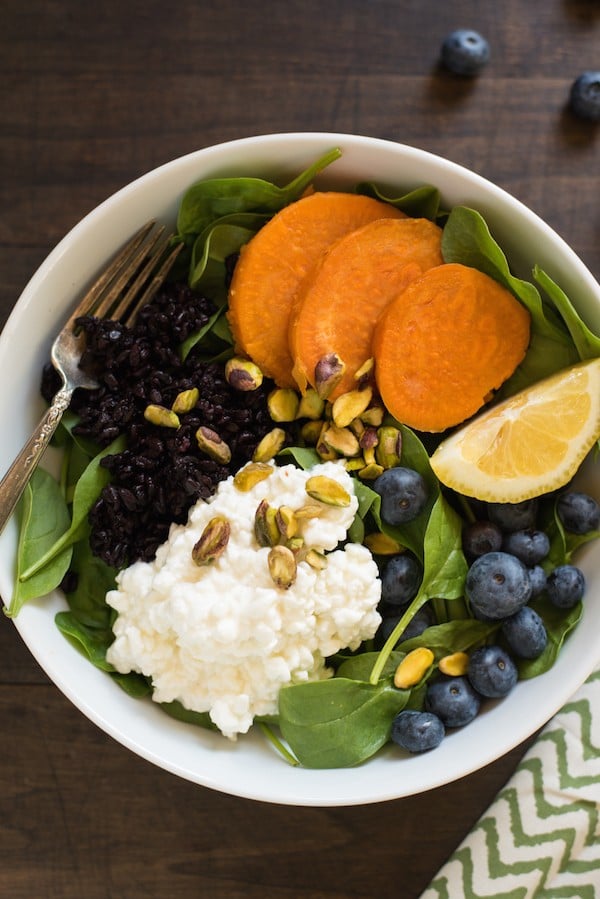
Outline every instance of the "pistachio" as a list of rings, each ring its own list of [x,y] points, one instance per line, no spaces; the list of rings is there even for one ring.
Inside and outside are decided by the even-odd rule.
[[[346,367],[344,363],[336,353],[330,353],[320,359],[315,366],[315,388],[320,399],[327,399],[340,381],[344,374]]]
[[[291,549],[283,545],[276,545],[271,548],[268,555],[268,566],[271,577],[276,586],[287,590],[295,581],[297,572],[297,565],[295,556]]]
[[[324,409],[324,401],[314,388],[308,388],[305,393],[301,396],[296,415],[296,418],[301,419],[306,418],[312,420],[316,420],[322,417]]]
[[[332,409],[332,417],[335,424],[339,427],[346,427],[356,418],[363,414],[370,404],[372,397],[372,388],[368,386],[363,389],[358,389],[346,392],[335,399]]]
[[[407,653],[396,669],[394,676],[394,686],[400,689],[407,689],[419,683],[433,663],[434,659],[434,655],[430,648],[424,647],[419,647]]]
[[[303,555],[303,560],[306,561],[309,566],[316,570],[322,570],[326,568],[328,563],[326,555],[313,548],[309,548]]]
[[[285,545],[297,556],[301,553],[304,548],[304,538],[299,536],[295,536],[286,541]]]
[[[373,554],[385,556],[390,555],[395,555],[402,551],[402,546],[396,540],[381,532],[374,532],[365,536],[363,543]]]
[[[288,422],[292,421],[297,417],[297,413],[300,402],[299,396],[293,389],[287,388],[275,388],[269,395],[267,399],[268,410],[272,420],[278,422]]]
[[[363,480],[375,480],[386,470],[381,466],[374,462],[368,462],[363,468],[358,471],[358,476]]]
[[[344,466],[347,472],[357,472],[364,468],[365,464],[364,458],[361,455],[360,457],[346,458],[344,461]]]
[[[246,392],[255,390],[261,386],[263,379],[263,374],[259,367],[250,360],[240,357],[233,357],[226,362],[225,369],[225,376],[230,386],[237,390]]]
[[[357,417],[350,422],[348,426],[358,439],[360,440],[365,430],[365,425],[359,417]]]
[[[462,676],[467,673],[469,665],[469,657],[467,653],[458,650],[457,652],[447,655],[440,659],[438,666],[441,673],[452,676]]]
[[[322,503],[310,500],[294,511],[297,519],[309,519],[319,517],[323,514],[324,508]]]
[[[316,446],[324,423],[319,420],[309,420],[302,425],[300,432],[300,434],[305,443],[309,445]]]
[[[364,424],[379,427],[382,423],[385,416],[385,409],[381,406],[376,405],[369,407],[362,413],[360,417]]]
[[[399,465],[402,448],[402,435],[400,430],[391,426],[385,426],[379,428],[377,432],[378,442],[375,451],[376,462],[386,469],[392,468]]]
[[[374,370],[374,358],[370,356],[360,368],[355,372],[354,377],[360,388],[365,386],[372,381]]]
[[[253,458],[253,462],[266,462],[272,459],[282,448],[286,439],[286,433],[280,428],[274,428],[265,435],[259,443],[254,451]]]
[[[298,530],[298,520],[294,511],[290,507],[282,506],[276,510],[275,518],[280,535],[283,540],[287,541],[294,537]]]
[[[250,462],[235,474],[233,481],[235,487],[242,492],[248,492],[257,484],[269,477],[273,471],[273,467],[267,463],[254,463]]]
[[[346,507],[350,505],[351,499],[350,494],[340,485],[338,481],[323,475],[315,475],[307,479],[305,486],[305,490],[311,498],[330,506],[341,507]]]
[[[357,456],[360,452],[359,441],[349,428],[343,428],[339,427],[334,424],[326,428],[323,433],[321,439],[324,444],[330,449],[343,456],[350,457]]]
[[[199,449],[214,460],[222,464],[228,464],[231,460],[231,451],[226,442],[222,440],[216,432],[206,426],[200,426],[196,432],[196,438]]]
[[[172,411],[178,414],[184,414],[190,412],[197,404],[199,397],[199,389],[194,387],[180,392],[177,395],[172,405]]]
[[[254,531],[256,539],[260,546],[274,546],[280,542],[280,533],[276,517],[276,510],[270,506],[267,500],[262,500],[259,504],[256,510],[254,524]]]
[[[175,412],[157,404],[148,404],[144,411],[144,418],[152,424],[159,426],[175,429],[179,428],[180,424],[180,420]]]
[[[322,462],[323,461],[332,461],[338,458],[336,451],[329,446],[325,440],[325,435],[331,425],[327,422],[323,422],[315,448]]]
[[[221,556],[225,550],[229,540],[231,531],[231,527],[229,521],[223,516],[216,516],[209,521],[192,550],[192,559],[196,565],[201,566],[208,565]]]
[[[363,451],[372,450],[377,446],[379,439],[378,433],[376,428],[369,426],[365,428],[360,436],[359,441],[360,447]],[[374,460],[374,453],[373,458]]]

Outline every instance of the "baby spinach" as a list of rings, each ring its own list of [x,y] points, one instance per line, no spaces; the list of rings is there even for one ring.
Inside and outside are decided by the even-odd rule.
[[[369,196],[396,207],[411,217],[427,218],[434,222],[440,215],[440,193],[438,189],[430,185],[423,185],[399,196],[386,195],[381,188],[371,182],[360,182],[356,188],[357,192]]]
[[[69,567],[73,550],[70,546],[64,547],[52,557],[51,562],[28,580],[24,579],[23,572],[34,566],[37,559],[46,553],[69,524],[69,513],[59,485],[55,478],[40,467],[36,469],[19,502],[18,511],[20,519],[20,527],[17,554],[17,568],[13,594],[6,614],[15,617],[25,603],[51,592],[61,583]]]
[[[199,235],[193,246],[188,280],[191,287],[219,302],[226,302],[226,260],[240,250],[255,234],[258,229],[267,219],[265,215],[246,214],[242,215],[225,217]],[[243,226],[240,220],[247,222]]]
[[[462,520],[440,493],[435,503],[428,520],[423,543],[423,559],[424,569],[422,582],[417,595],[405,611],[381,650],[372,670],[370,678],[371,684],[377,684],[389,656],[408,624],[423,605],[431,599],[440,598],[447,600],[455,600],[463,597],[467,565],[462,549]]]
[[[532,678],[548,671],[554,664],[566,638],[579,622],[583,613],[583,602],[578,602],[575,607],[567,611],[556,608],[545,596],[543,595],[530,601],[530,605],[543,619],[548,638],[545,649],[539,657],[532,660],[520,659],[516,660],[520,679]]]
[[[283,686],[279,695],[279,725],[283,736],[300,763],[307,768],[334,768],[355,766],[374,755],[390,738],[392,719],[406,706],[411,691],[398,690],[392,685],[391,678],[382,680],[375,685],[338,676],[327,680]]]
[[[304,191],[321,171],[341,156],[341,150],[333,147],[286,185],[282,187],[262,179],[251,177],[230,177],[207,179],[195,183],[185,192],[179,207],[177,222],[178,234],[182,237],[200,234],[209,226],[225,216],[247,212],[273,214],[301,196]]]
[[[407,652],[424,645],[433,651],[436,662],[445,656],[457,652],[466,652],[486,642],[498,629],[500,623],[494,622],[484,622],[469,618],[467,619],[457,619],[428,627],[418,636],[403,641],[401,645],[403,651]]]
[[[113,638],[112,632],[84,625],[70,610],[56,613],[55,624],[68,641],[94,665],[104,671],[110,672],[115,671],[113,667],[106,659],[106,650]]]
[[[562,318],[569,332],[579,356],[582,360],[596,357],[600,355],[600,338],[585,324],[564,292],[537,264],[532,271],[536,281],[545,291],[552,301],[555,308]]]

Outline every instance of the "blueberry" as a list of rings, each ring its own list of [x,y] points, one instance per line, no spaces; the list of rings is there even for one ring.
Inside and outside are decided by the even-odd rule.
[[[490,52],[488,41],[476,31],[467,29],[458,29],[447,35],[442,44],[441,53],[442,63],[452,72],[463,75],[475,75],[489,62]]]
[[[446,727],[458,727],[466,725],[476,717],[481,704],[481,698],[466,676],[459,676],[439,679],[430,684],[427,689],[425,701],[425,710],[437,715]]]
[[[582,599],[585,589],[585,581],[584,576],[580,569],[572,565],[566,564],[557,567],[547,576],[546,591],[548,598],[558,609],[571,609]]]
[[[502,633],[507,642],[510,649],[517,657],[527,659],[534,659],[539,657],[547,645],[547,633],[545,625],[540,615],[529,606],[525,606],[516,613],[505,620],[501,627]]]
[[[579,117],[596,122],[600,122],[600,71],[586,71],[579,76],[572,84],[570,92],[570,106],[573,112]]]
[[[503,551],[514,555],[522,561],[526,566],[533,566],[538,564],[548,555],[550,548],[550,541],[546,533],[542,531],[531,528],[508,533],[504,538],[502,545]]]
[[[501,551],[488,553],[476,559],[468,570],[465,585],[466,595],[475,614],[485,619],[495,620],[504,618],[513,614],[530,600],[532,590],[530,576],[527,568],[517,557]]]
[[[470,683],[479,694],[488,698],[498,698],[506,696],[512,689],[518,680],[518,672],[515,664],[511,657],[499,646],[484,646],[475,650],[471,655],[469,660],[468,677]]]
[[[600,507],[596,500],[584,493],[571,491],[561,494],[557,501],[557,513],[565,529],[570,532],[580,535],[600,529]]]
[[[488,503],[487,509],[490,520],[496,524],[504,531],[513,531],[535,527],[538,505],[537,499],[523,501],[518,503]]]
[[[381,497],[381,517],[384,522],[390,525],[400,525],[411,521],[418,516],[425,507],[428,497],[428,490],[425,480],[417,471],[404,467],[394,467],[383,472],[373,483],[373,488]]]
[[[424,606],[414,615],[397,642],[397,645],[411,638],[420,636],[426,628],[430,627],[434,622],[432,615],[427,606]],[[383,646],[402,617],[401,615],[391,615],[383,617],[376,634],[375,641],[376,645],[380,648]]]
[[[499,527],[495,524],[486,520],[478,520],[468,524],[463,528],[462,539],[463,551],[468,558],[472,560],[488,552],[500,550],[502,542],[502,533]]]
[[[409,604],[418,592],[422,578],[422,572],[421,567],[414,557],[408,553],[402,553],[391,558],[386,566],[381,579],[382,583],[382,600],[387,604],[395,606],[404,606]]]
[[[391,737],[392,741],[404,749],[412,753],[428,751],[437,747],[445,736],[445,727],[440,718],[431,712],[412,710],[403,710],[393,719]]]
[[[539,595],[546,587],[547,576],[544,568],[540,565],[535,565],[529,569],[529,574],[532,590],[531,596],[534,597]]]

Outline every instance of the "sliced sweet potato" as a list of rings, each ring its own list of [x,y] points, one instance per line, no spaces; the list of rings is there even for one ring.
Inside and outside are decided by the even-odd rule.
[[[300,283],[330,244],[343,235],[369,222],[383,217],[404,218],[405,214],[389,204],[364,196],[340,192],[314,192],[285,207],[264,225],[242,250],[235,269],[229,293],[228,317],[238,353],[246,354],[256,362],[267,376],[272,377],[281,388],[296,386],[291,374],[292,362],[288,342],[289,315]]]
[[[454,262],[431,269],[401,292],[387,308],[377,324],[373,344],[377,385],[385,406],[399,421],[419,431],[439,432],[464,421],[480,409],[491,395],[514,371],[525,355],[530,338],[530,316],[524,306],[506,289],[490,277],[472,268]]]
[[[344,365],[344,374],[330,395],[331,400],[357,386],[353,375],[372,355],[372,339],[376,322],[383,310],[408,283],[431,267],[441,265],[441,228],[426,219],[405,218],[376,220],[342,237],[327,251],[302,284],[290,324],[290,348],[294,362],[293,373],[296,383],[303,392],[308,385],[315,386],[315,369],[320,361],[335,353]]]

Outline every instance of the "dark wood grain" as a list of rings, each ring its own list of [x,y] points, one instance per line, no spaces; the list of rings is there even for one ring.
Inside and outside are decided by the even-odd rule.
[[[536,211],[571,244],[596,276],[600,275],[600,129],[573,118],[566,106],[570,83],[584,68],[599,68],[600,6],[595,0],[506,0],[502,3],[377,0],[310,0],[282,2],[113,0],[88,5],[77,0],[3,0],[0,34],[0,322],[4,322],[25,284],[51,248],[87,212],[123,185],[169,159],[223,140],[274,131],[321,130],[369,134],[419,146],[467,166],[504,187]],[[358,808],[308,809],[272,806],[226,796],[185,783],[135,757],[96,728],[66,701],[31,658],[10,621],[0,621],[0,895],[18,899],[185,899],[199,896],[214,899],[346,899],[350,897],[415,899],[510,775],[526,746],[461,781],[416,797]],[[476,27],[490,40],[493,60],[478,80],[463,80],[439,69],[438,50],[445,33],[458,26]]]

